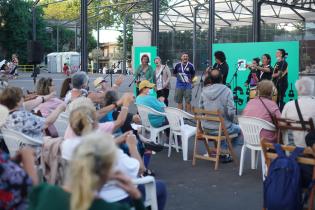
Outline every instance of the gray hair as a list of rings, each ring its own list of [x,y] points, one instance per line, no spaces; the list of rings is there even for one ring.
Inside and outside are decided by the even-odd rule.
[[[302,77],[302,78],[296,81],[295,86],[299,96],[312,96],[314,93],[314,80],[308,77]]]
[[[85,72],[81,71],[80,72],[76,72],[72,77],[72,84],[73,88],[80,89],[82,88],[84,84],[88,82],[89,78],[88,76]]]

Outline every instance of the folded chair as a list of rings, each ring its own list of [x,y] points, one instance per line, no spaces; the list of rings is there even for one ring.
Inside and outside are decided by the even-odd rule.
[[[274,151],[275,149],[274,144],[268,142],[268,140],[264,139],[261,142],[262,149],[266,163],[267,167],[267,173],[265,174],[268,174],[268,169],[270,165],[272,160],[274,160],[277,156],[277,155]],[[304,164],[313,166],[313,169],[312,180],[315,180],[315,154],[312,148],[305,148],[303,154],[303,156],[297,158],[297,162],[301,164]],[[310,195],[308,199],[308,206],[307,210],[313,210],[314,202],[315,196],[314,198],[315,190],[315,185],[314,185],[311,190]],[[282,145],[282,150],[286,152],[292,152],[294,151],[296,147],[294,146],[288,146]],[[267,210],[264,207],[263,210]],[[305,189],[303,190],[307,190],[309,189]]]
[[[196,131],[196,127],[192,126],[189,125],[184,123],[184,119],[192,119],[195,117],[194,116],[182,110],[175,108],[171,107],[167,107],[166,106],[165,111],[170,127],[170,133],[168,147],[169,145],[168,157],[170,157],[171,153],[171,148],[174,147],[178,153],[179,148],[183,148],[182,149],[183,155],[183,159],[185,162],[188,158],[188,142],[189,138],[195,135]],[[178,144],[178,136],[182,137],[181,138],[181,142],[182,146],[180,147]],[[173,142],[173,138],[174,136],[174,140]]]
[[[226,128],[224,124],[224,120],[219,111],[208,111],[200,109],[194,109],[193,111],[195,115],[194,119],[196,120],[197,127],[194,145],[193,161],[192,164],[194,166],[196,162],[196,159],[200,159],[207,160],[215,162],[215,170],[217,170],[219,165],[219,159],[221,152],[221,141],[226,140],[228,145],[228,149],[233,158],[235,164],[239,164],[238,163],[237,157],[232,147],[231,139],[237,136],[236,134],[229,135]],[[218,124],[218,134],[216,135],[208,134],[204,132],[201,126],[201,121],[206,121]],[[198,154],[198,142],[202,142],[206,149],[208,157],[201,154]],[[214,147],[209,147],[209,142],[214,142]]]

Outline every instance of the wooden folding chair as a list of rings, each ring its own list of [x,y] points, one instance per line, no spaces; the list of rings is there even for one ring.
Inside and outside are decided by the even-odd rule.
[[[277,156],[277,155],[274,151],[275,149],[274,144],[270,143],[267,139],[262,139],[261,143],[262,149],[267,167],[267,175],[269,174],[268,170],[272,160],[274,160]],[[297,158],[297,162],[301,164],[309,165],[313,166],[313,170],[312,179],[313,181],[315,178],[315,153],[312,148],[308,147],[304,149],[303,154],[302,156]],[[313,210],[315,196],[314,198],[315,189],[314,185],[311,190],[310,195],[308,201],[309,201],[307,210]],[[294,151],[296,147],[294,146],[289,146],[283,145],[281,146],[283,151],[290,152]],[[263,210],[266,210],[266,208],[263,208]],[[305,189],[303,190],[307,190],[309,189]]]
[[[226,140],[228,145],[228,149],[233,158],[235,164],[238,165],[237,157],[232,147],[231,139],[237,136],[235,135],[237,134],[229,135],[226,128],[224,124],[224,120],[219,111],[208,111],[200,109],[194,109],[193,111],[195,115],[194,119],[196,120],[197,128],[194,144],[193,160],[192,165],[194,166],[196,162],[196,159],[200,159],[207,160],[215,162],[215,170],[217,170],[219,165],[219,159],[221,152],[221,141]],[[201,121],[206,121],[216,123],[218,124],[218,134],[214,135],[208,134],[204,132],[201,126]],[[197,149],[199,140],[203,142],[207,152],[209,156],[205,156],[201,154],[198,154],[198,149]],[[213,147],[209,146],[209,141],[214,143]],[[214,152],[213,155],[211,155],[211,152]]]
[[[304,131],[308,132],[312,130],[314,130],[314,124],[312,119],[311,118],[307,121],[302,122],[298,120],[294,120],[282,118],[274,118],[274,122],[277,130],[278,142],[278,143],[283,144],[284,144],[283,137],[284,132],[289,131]],[[302,123],[304,123],[305,127],[306,128],[303,128]]]

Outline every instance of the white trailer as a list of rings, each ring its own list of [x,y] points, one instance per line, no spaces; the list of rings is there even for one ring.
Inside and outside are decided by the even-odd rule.
[[[63,72],[63,67],[65,63],[69,66],[69,69],[73,72],[78,71],[80,67],[80,53],[76,52],[55,52],[47,55],[47,65],[48,71],[52,73],[57,72]]]

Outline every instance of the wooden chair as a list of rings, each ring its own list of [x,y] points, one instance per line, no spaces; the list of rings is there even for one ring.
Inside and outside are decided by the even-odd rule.
[[[286,131],[290,130],[291,131],[304,131],[308,132],[312,130],[314,130],[314,124],[312,119],[311,118],[307,121],[302,122],[298,120],[294,120],[282,118],[274,118],[275,125],[277,130],[278,139],[278,143],[282,144],[284,143],[283,139],[283,135]],[[302,123],[304,123],[305,127],[303,129]]]
[[[274,152],[275,146],[274,148],[274,144],[270,143],[266,139],[262,139],[261,144],[265,160],[267,167],[267,173],[265,174],[269,174],[268,170],[272,160],[274,160],[277,156],[278,155]],[[308,147],[304,149],[303,156],[297,158],[298,163],[309,165],[313,166],[313,171],[312,178],[314,181],[315,177],[315,153],[312,148]],[[314,205],[314,200],[315,186],[313,186],[309,198],[309,202],[307,210],[312,210]],[[290,146],[282,145],[282,150],[286,151],[287,152],[292,152],[297,147],[293,146]],[[264,207],[263,210],[267,210]]]
[[[217,170],[219,165],[219,159],[221,152],[221,141],[227,140],[228,148],[229,152],[232,156],[235,164],[238,165],[237,157],[232,147],[231,139],[237,136],[237,134],[229,135],[226,128],[224,124],[224,120],[219,111],[208,111],[200,109],[194,109],[193,111],[195,115],[194,119],[196,120],[197,128],[194,144],[193,160],[192,165],[194,166],[196,162],[196,159],[200,159],[207,160],[215,162],[215,170]],[[206,121],[216,123],[218,124],[218,134],[216,135],[206,134],[203,130],[201,126],[201,121]],[[198,149],[197,149],[199,140],[203,142],[207,152],[209,156],[205,156],[201,154],[198,154]],[[209,147],[209,141],[214,142],[214,147]],[[211,151],[214,151],[215,155],[211,156]]]

